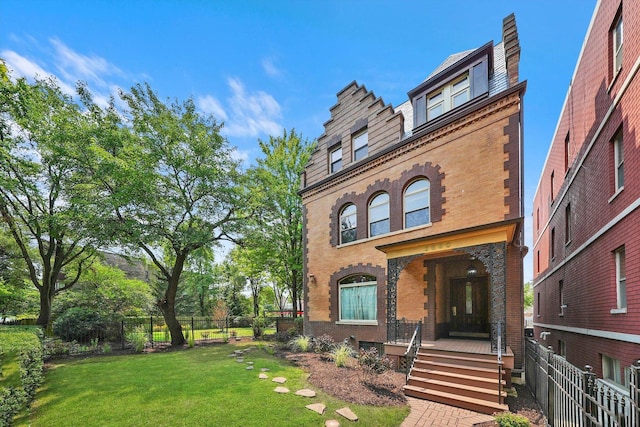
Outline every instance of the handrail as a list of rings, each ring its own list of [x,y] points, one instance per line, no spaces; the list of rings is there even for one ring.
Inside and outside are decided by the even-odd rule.
[[[415,329],[411,340],[404,354],[406,375],[406,382],[408,382],[409,376],[412,369],[419,349],[421,345],[421,341],[422,337],[421,328],[422,324],[419,320]],[[411,362],[409,364],[409,358],[411,358]]]
[[[498,403],[501,404],[503,403],[502,394],[502,367],[503,363],[502,358],[502,331],[501,329],[502,323],[498,321],[497,326],[497,352],[498,374]]]

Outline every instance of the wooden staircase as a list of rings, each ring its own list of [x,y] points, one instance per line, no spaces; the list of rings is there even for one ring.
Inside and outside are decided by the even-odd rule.
[[[493,354],[481,354],[451,351],[422,347],[418,353],[404,389],[405,395],[458,407],[482,413],[489,414],[508,410],[508,406],[504,404],[506,379],[507,374],[503,368],[500,382],[498,378],[498,372],[497,355]]]

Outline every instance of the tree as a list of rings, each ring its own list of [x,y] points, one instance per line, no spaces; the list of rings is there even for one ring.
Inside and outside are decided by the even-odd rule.
[[[532,309],[534,304],[534,297],[532,283],[528,282],[524,284],[524,305],[525,309]]]
[[[96,209],[108,213],[101,222],[102,226],[115,230],[120,244],[139,247],[154,263],[164,284],[164,293],[157,303],[170,332],[172,345],[183,345],[185,341],[181,326],[176,318],[176,299],[183,272],[190,255],[201,248],[212,247],[222,240],[233,241],[235,228],[250,215],[248,198],[238,185],[241,178],[238,162],[233,159],[231,146],[220,134],[220,126],[213,117],[204,117],[197,112],[192,98],[180,104],[177,100],[168,105],[161,101],[148,85],[136,85],[129,93],[120,93],[128,107],[125,124],[112,106],[104,111],[94,104],[86,93],[83,99],[95,122],[96,135],[92,142],[86,163],[87,187],[102,197]]]
[[[73,289],[61,296],[54,302],[53,311],[59,315],[71,308],[82,308],[97,314],[103,318],[112,319],[118,319],[124,316],[143,316],[148,314],[153,306],[153,299],[150,284],[140,280],[127,278],[124,271],[116,267],[109,266],[96,261],[92,266],[84,271],[81,278]]]
[[[260,316],[260,299],[261,293],[264,287],[265,273],[264,266],[261,261],[261,256],[259,252],[260,248],[252,245],[250,246],[245,243],[243,246],[236,246],[230,253],[231,262],[236,265],[240,273],[245,277],[251,291],[253,314],[254,318]]]
[[[270,137],[268,141],[258,140],[264,157],[257,160],[257,165],[251,172],[252,193],[257,200],[261,214],[248,234],[245,244],[254,248],[259,255],[264,269],[269,271],[270,275],[277,285],[285,287],[289,291],[293,306],[293,315],[296,316],[301,305],[302,293],[302,201],[297,192],[300,188],[300,178],[315,146],[303,139],[292,129],[289,133],[285,130],[280,137]]]
[[[27,311],[30,297],[28,281],[28,272],[20,251],[12,237],[0,224],[0,322],[4,321],[7,316],[16,316]]]
[[[208,316],[211,312],[220,292],[220,286],[221,278],[218,270],[215,268],[213,251],[209,248],[202,248],[194,252],[188,263],[183,274],[183,281],[181,298],[178,302],[183,313],[188,314],[198,313],[201,316]]]
[[[91,214],[76,190],[78,171],[74,151],[86,142],[86,118],[71,98],[63,94],[55,81],[37,79],[32,85],[23,78],[12,80],[4,66],[0,68],[0,178],[0,216],[15,242],[26,265],[29,280],[39,293],[40,307],[37,325],[49,326],[52,302],[55,296],[69,289],[77,283],[84,269],[93,259],[98,239],[87,230],[86,223]]]

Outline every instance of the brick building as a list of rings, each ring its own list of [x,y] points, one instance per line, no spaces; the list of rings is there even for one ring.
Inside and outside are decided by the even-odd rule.
[[[597,3],[573,76],[540,179],[533,203],[534,260],[534,333],[536,338],[579,367],[589,364],[599,376],[619,385],[626,384],[625,369],[640,357],[640,193],[640,151],[636,128],[640,123],[640,82],[636,77],[640,64],[640,1],[602,0]]]
[[[404,353],[407,343],[400,344],[399,328],[422,321],[422,341],[434,342],[447,338],[486,340],[495,355],[498,349],[510,354],[512,367],[519,371],[523,362],[523,280],[522,127],[522,99],[527,83],[519,81],[518,70],[520,51],[514,15],[503,20],[503,40],[496,44],[489,42],[479,48],[451,55],[421,83],[408,91],[408,100],[395,108],[355,81],[337,93],[337,103],[330,108],[330,117],[304,173],[301,192],[304,209],[305,333],[316,336],[329,333],[336,341],[348,339],[354,347],[377,345],[391,355]]]

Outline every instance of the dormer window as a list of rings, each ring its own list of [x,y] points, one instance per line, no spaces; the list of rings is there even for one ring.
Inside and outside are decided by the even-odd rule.
[[[427,101],[427,120],[431,120],[450,110],[463,104],[470,99],[470,91],[469,76],[467,72],[466,74],[434,92],[429,95]]]
[[[354,162],[362,159],[367,156],[368,152],[368,133],[366,129],[354,135],[352,139],[353,151],[353,158]]]
[[[458,108],[462,108],[466,104],[481,97],[489,96],[489,79],[493,74],[493,44],[491,42],[473,51],[468,51],[452,55],[422,83],[408,93],[413,109],[413,128],[416,129]]]

